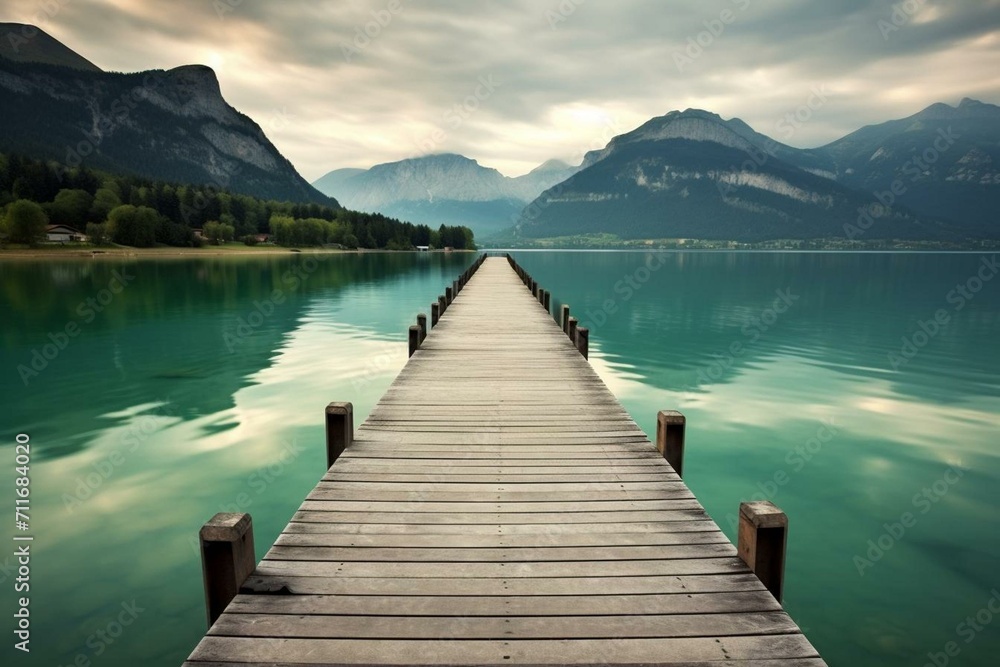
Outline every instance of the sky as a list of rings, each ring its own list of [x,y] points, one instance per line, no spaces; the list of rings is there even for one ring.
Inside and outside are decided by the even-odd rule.
[[[311,181],[338,167],[364,167],[431,153],[456,152],[515,177],[552,158],[578,163],[586,151],[603,147],[610,138],[674,109],[698,108],[745,120],[758,131],[797,147],[819,147],[867,124],[908,116],[935,102],[957,103],[965,96],[1000,105],[1000,0],[715,0],[193,0],[4,0],[0,20],[35,24],[105,70],[136,71],[202,63],[216,70],[226,101],[258,122],[282,153]]]

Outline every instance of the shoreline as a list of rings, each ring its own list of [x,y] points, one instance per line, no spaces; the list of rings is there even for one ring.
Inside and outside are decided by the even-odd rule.
[[[351,255],[395,253],[445,254],[479,252],[481,251],[457,250],[407,251],[372,249],[347,250],[316,248],[307,248],[295,249],[280,247],[261,248],[257,247],[236,248],[224,247],[182,248],[177,247],[147,248],[100,248],[90,249],[83,247],[40,247],[32,248],[0,249],[0,259],[40,259],[44,258],[91,259],[115,258],[113,259],[227,257],[316,255]]]

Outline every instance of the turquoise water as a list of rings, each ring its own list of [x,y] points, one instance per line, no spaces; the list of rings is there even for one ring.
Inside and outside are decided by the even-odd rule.
[[[681,253],[517,252],[519,261],[591,328],[591,359],[601,375],[648,433],[660,408],[679,408],[689,417],[685,479],[731,537],[738,503],[751,497],[772,499],[791,517],[785,605],[832,665],[922,665],[950,648],[949,665],[996,665],[1000,636],[988,607],[1000,585],[998,425],[1000,421],[1000,281],[968,282],[994,270],[972,254]],[[31,664],[68,665],[81,656],[97,665],[179,665],[204,631],[200,564],[195,540],[199,526],[216,511],[250,511],[260,557],[325,468],[321,410],[331,400],[352,400],[360,416],[366,414],[406,361],[405,329],[469,262],[471,255],[370,254],[333,256],[320,263],[310,256],[131,261],[0,261],[0,390],[5,426],[0,452],[13,471],[15,434],[31,436]],[[14,580],[12,548],[0,552],[0,585],[9,592]],[[13,507],[12,472],[7,472],[0,492]]]

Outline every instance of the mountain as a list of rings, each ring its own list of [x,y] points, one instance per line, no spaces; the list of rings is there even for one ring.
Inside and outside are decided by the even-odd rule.
[[[514,233],[524,239],[611,233],[626,239],[649,238],[689,238],[749,241],[843,237],[850,234],[858,238],[945,239],[964,237],[965,230],[934,219],[918,217],[904,208],[883,206],[870,195],[834,181],[832,156],[822,151],[800,151],[758,134],[738,119],[727,121],[708,111],[688,109],[652,119],[634,131],[613,138],[604,149],[587,154],[580,172],[545,192],[523,210]]]
[[[457,154],[438,154],[377,165],[368,170],[342,169],[332,171],[314,183],[319,190],[336,198],[350,209],[379,213],[417,223],[437,226],[441,224],[470,226],[479,238],[510,227],[526,204],[547,188],[563,180],[577,169],[559,161],[551,160],[522,177],[508,178],[495,169],[480,166],[475,160]]]
[[[900,204],[930,216],[937,216],[968,224],[980,233],[997,235],[997,212],[1000,208],[1000,107],[967,98],[955,107],[943,103],[935,104],[910,117],[863,128],[820,149],[831,158],[837,179],[846,185],[879,195],[883,199],[895,198]]]
[[[282,155],[253,120],[234,109],[224,99],[214,70],[198,65],[126,74],[62,65],[73,52],[40,32],[30,43],[34,51],[23,45],[22,55],[33,53],[43,62],[20,62],[0,57],[0,152],[22,153],[35,158],[57,161],[68,167],[84,166],[178,183],[205,184],[267,199],[333,205],[338,204],[311,186]]]
[[[4,35],[0,42],[0,57],[16,62],[40,63],[72,68],[85,71],[100,72],[100,68],[35,26],[16,23],[0,23],[0,35]]]

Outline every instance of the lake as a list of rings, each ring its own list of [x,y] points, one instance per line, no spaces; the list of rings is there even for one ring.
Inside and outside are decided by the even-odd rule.
[[[554,311],[564,301],[590,330],[590,357],[596,369],[645,431],[653,434],[657,409],[678,408],[688,416],[685,480],[730,538],[741,499],[771,499],[790,517],[785,606],[831,665],[922,665],[953,641],[951,665],[996,665],[1000,636],[987,605],[1000,609],[1000,438],[1000,284],[991,255],[934,253],[518,252],[515,257],[553,296]],[[351,400],[361,422],[406,361],[406,328],[472,259],[472,254],[368,254],[186,259],[0,261],[2,451],[12,471],[16,433],[31,436],[32,664],[68,665],[82,657],[96,665],[178,665],[201,637],[205,626],[197,531],[218,510],[252,513],[259,559],[326,467],[322,415],[328,401]],[[0,586],[13,586],[12,548],[0,556]],[[2,494],[12,503],[12,474],[7,473]]]

